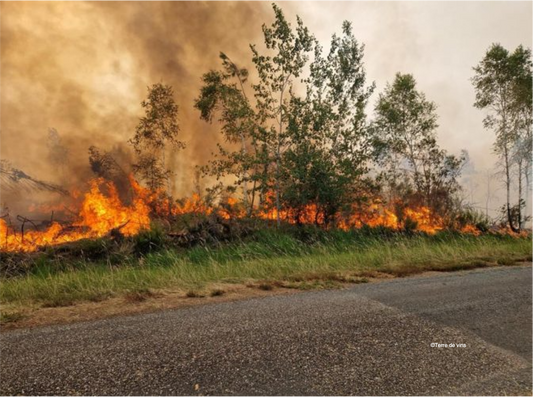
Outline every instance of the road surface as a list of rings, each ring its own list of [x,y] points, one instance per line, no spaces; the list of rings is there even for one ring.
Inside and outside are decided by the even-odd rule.
[[[322,395],[489,394],[531,394],[532,280],[531,267],[488,269],[359,285],[349,289],[313,292],[224,303],[77,324],[1,333],[0,394],[184,395]],[[448,344],[448,347],[432,347],[431,343]]]

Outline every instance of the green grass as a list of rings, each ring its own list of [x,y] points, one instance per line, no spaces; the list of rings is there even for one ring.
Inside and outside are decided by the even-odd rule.
[[[333,288],[342,282],[364,282],[376,272],[388,273],[400,277],[427,270],[448,271],[495,265],[512,265],[518,261],[531,260],[531,239],[489,235],[477,237],[443,232],[435,236],[410,236],[383,233],[334,231],[328,232],[300,231],[296,234],[265,230],[246,240],[213,246],[199,246],[188,249],[164,248],[130,260],[119,266],[111,266],[106,262],[79,262],[74,265],[55,267],[43,262],[27,275],[2,280],[0,292],[0,304],[61,306],[83,301],[97,301],[115,296],[124,296],[133,301],[142,301],[151,295],[146,292],[168,289],[183,291],[186,296],[199,297],[208,295],[213,286],[226,282],[254,285],[258,288],[269,289],[281,286],[305,289],[320,288]]]

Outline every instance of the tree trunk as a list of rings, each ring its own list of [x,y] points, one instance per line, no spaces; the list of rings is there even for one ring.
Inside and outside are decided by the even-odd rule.
[[[280,216],[280,188],[279,177],[280,179],[279,172],[280,167],[279,154],[279,144],[278,147],[276,157],[276,219],[278,228],[279,228],[281,223]]]
[[[519,192],[519,201],[522,205],[520,207],[521,221],[520,226],[521,230],[525,229],[528,218],[530,199],[530,176],[532,157],[531,146],[527,145],[528,142],[531,143],[531,109],[528,109],[526,114],[524,127],[525,135],[522,136],[520,144],[519,165]],[[525,182],[525,186],[521,183]],[[522,195],[524,196],[522,200]]]
[[[251,209],[249,208],[248,191],[248,174],[247,170],[244,170],[243,193],[243,201],[244,205],[247,210],[248,213],[251,213]],[[243,134],[241,134],[242,149],[241,150],[241,151],[244,157],[247,153],[246,142],[245,138]]]
[[[255,192],[255,180],[254,183],[251,203],[249,206],[248,199],[248,193],[247,180],[249,176],[248,172],[245,169],[244,173],[243,192],[243,201],[249,217],[252,212],[253,208],[253,204]],[[230,62],[234,72],[239,82],[241,89],[242,95],[248,103],[248,98],[245,91],[243,81],[240,72],[238,68],[228,56],[228,61]],[[246,141],[244,134],[241,133],[242,149],[243,156],[247,154]],[[252,142],[252,146],[256,149],[255,142]]]
[[[249,218],[252,214],[253,208],[255,203],[256,189],[256,181],[254,178],[252,189],[251,200],[249,208],[247,215]]]
[[[522,170],[523,166],[522,164],[522,160],[521,158],[518,162],[518,223],[518,229],[521,230],[524,228],[524,220],[522,214],[522,209],[523,203],[522,196],[523,192],[522,183]]]
[[[530,181],[531,163],[530,161],[526,161],[526,166],[524,167],[525,187],[525,199],[524,218],[526,219],[530,213],[530,204],[531,202],[529,194],[530,192]]]
[[[490,176],[488,176],[487,179],[487,194],[486,199],[485,214],[488,219],[489,216],[489,207],[491,195]]]
[[[279,228],[281,223],[280,216],[280,165],[281,137],[283,129],[283,103],[284,87],[280,94],[280,109],[279,130],[276,145],[276,197],[277,227]]]
[[[510,168],[509,155],[508,151],[507,142],[504,142],[504,160],[505,164],[506,184],[506,205],[508,222],[510,227],[513,232],[520,232],[513,223],[512,214],[510,203],[511,199],[510,194],[511,183]]]

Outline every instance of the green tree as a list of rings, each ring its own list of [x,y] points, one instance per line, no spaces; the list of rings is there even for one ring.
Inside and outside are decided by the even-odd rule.
[[[281,200],[282,156],[288,145],[287,126],[289,117],[287,111],[292,94],[295,80],[300,77],[309,57],[314,42],[312,37],[298,17],[297,29],[293,30],[279,7],[273,5],[275,20],[271,26],[263,25],[263,30],[266,54],[260,54],[255,45],[251,45],[253,63],[257,71],[258,79],[256,84],[248,82],[248,70],[238,67],[226,54],[221,54],[222,70],[216,71],[212,70],[203,75],[203,85],[194,106],[200,110],[202,119],[211,122],[216,113],[221,127],[221,131],[229,145],[219,145],[215,160],[210,162],[204,171],[220,178],[227,175],[233,175],[237,186],[242,185],[245,204],[250,214],[258,192],[264,206],[269,200],[265,200],[267,192],[274,191],[279,225],[280,221]],[[251,193],[247,187],[252,182]],[[239,150],[233,150],[238,144]]]
[[[373,126],[376,131],[375,147],[378,161],[384,168],[380,178],[386,182],[391,192],[391,201],[411,199],[430,207],[440,214],[450,209],[453,194],[459,189],[458,178],[463,160],[447,153],[438,146],[436,139],[437,117],[435,104],[425,98],[425,94],[416,90],[416,81],[412,75],[398,73],[393,83],[388,85],[379,98],[375,108],[376,118]]]
[[[208,165],[207,170],[218,177],[230,174],[235,176],[237,185],[242,184],[246,198],[246,182],[253,182],[249,208],[253,208],[255,195],[258,190],[262,205],[274,205],[279,226],[282,210],[287,210],[299,223],[306,205],[315,204],[318,209],[316,222],[329,223],[340,208],[354,198],[356,187],[366,170],[370,144],[366,119],[365,108],[374,86],[366,86],[366,76],[363,63],[363,46],[356,41],[350,23],[344,22],[341,37],[333,36],[329,52],[325,55],[314,37],[297,17],[297,27],[292,28],[279,7],[273,5],[275,20],[271,26],[262,25],[266,50],[263,54],[252,44],[252,60],[258,75],[256,83],[249,83],[247,71],[236,66],[226,55],[222,54],[222,70],[207,72],[203,77],[203,86],[195,105],[200,110],[202,119],[211,122],[216,111],[222,132],[230,147],[220,145],[216,160]],[[274,202],[265,196],[270,192],[274,193]],[[231,150],[239,144],[239,150]],[[247,90],[254,95],[247,96]]]
[[[148,99],[144,100],[141,104],[145,111],[145,115],[140,120],[133,138],[129,141],[137,156],[137,161],[133,166],[133,171],[145,181],[150,189],[159,189],[168,184],[171,170],[167,169],[165,159],[167,149],[180,149],[184,147],[184,143],[178,140],[179,127],[178,122],[178,105],[174,102],[172,86],[158,83],[148,88]]]
[[[259,78],[258,84],[253,85],[256,102],[257,119],[259,127],[257,134],[260,141],[262,150],[260,158],[264,167],[262,188],[267,189],[273,184],[278,227],[280,223],[281,201],[282,155],[290,144],[287,126],[289,119],[288,108],[291,98],[294,94],[294,83],[303,73],[315,40],[303,23],[301,19],[297,16],[297,25],[294,32],[281,9],[274,4],[275,22],[270,26],[263,25],[263,32],[267,55],[260,54],[255,45],[251,45],[253,55],[252,60],[256,68]],[[270,164],[274,164],[274,171],[270,172]]]
[[[518,223],[521,230],[525,227],[525,223],[528,219],[526,212],[526,208],[527,199],[531,184],[531,169],[533,157],[532,152],[533,147],[532,130],[533,106],[532,100],[533,96],[532,90],[533,82],[532,71],[531,50],[519,46],[511,56],[511,61],[516,72],[514,77],[513,88],[514,93],[513,100],[514,126],[516,133],[516,140],[513,146],[513,161],[517,167],[518,191]]]
[[[235,185],[242,185],[244,203],[250,214],[254,204],[256,185],[254,175],[258,169],[254,161],[256,150],[256,141],[254,132],[256,128],[255,121],[255,113],[247,97],[246,88],[248,81],[248,71],[244,68],[240,68],[225,54],[221,52],[222,70],[216,71],[212,70],[202,76],[203,85],[199,96],[195,101],[195,106],[201,113],[201,119],[211,123],[216,114],[221,125],[221,131],[228,143],[233,146],[237,145],[241,148],[236,151],[218,144],[217,159],[210,162],[204,169],[205,173],[215,175],[218,179],[229,174],[236,176]],[[254,186],[250,195],[248,185],[251,179],[254,179]]]
[[[522,205],[522,182],[523,174],[529,175],[529,169],[531,165],[531,145],[527,143],[531,138],[531,51],[520,46],[512,53],[499,44],[493,44],[488,50],[482,60],[474,69],[476,75],[471,79],[476,91],[476,99],[474,106],[487,112],[484,122],[485,128],[493,130],[496,136],[494,147],[494,152],[499,156],[505,177],[507,222],[513,231],[519,231],[522,223],[521,209]],[[511,191],[513,183],[513,166],[518,166],[518,211],[514,210],[511,204]]]
[[[364,181],[363,176],[367,173],[371,139],[366,121],[365,107],[374,88],[374,84],[366,85],[366,74],[363,63],[364,47],[358,43],[353,34],[351,24],[344,21],[341,36],[333,35],[329,52],[323,56],[321,47],[315,42],[314,58],[310,66],[310,76],[304,80],[307,95],[301,99],[293,96],[288,107],[288,147],[283,157],[283,164],[285,186],[282,190],[285,202],[292,208],[302,208],[311,203],[317,205],[317,214],[322,218],[322,222],[327,226],[338,212],[360,198]]]

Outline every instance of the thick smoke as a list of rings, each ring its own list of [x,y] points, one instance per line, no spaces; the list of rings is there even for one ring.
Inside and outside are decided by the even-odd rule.
[[[194,165],[205,163],[220,138],[216,127],[202,122],[192,105],[201,85],[200,76],[211,68],[219,68],[218,52],[223,51],[246,67],[251,57],[249,44],[261,41],[261,25],[274,17],[268,3],[222,2],[201,3],[193,2],[57,2],[17,3],[1,3],[1,157],[36,178],[67,186],[80,185],[92,176],[88,161],[88,148],[94,144],[104,151],[121,149],[133,134],[142,110],[140,103],[147,95],[147,87],[159,81],[173,86],[179,109],[181,138],[188,146],[168,159],[175,171],[173,185],[175,194],[189,194],[193,188]],[[50,159],[48,140],[49,128],[55,128],[68,152],[68,172],[59,172]],[[0,200],[11,207],[36,199],[5,189]]]

